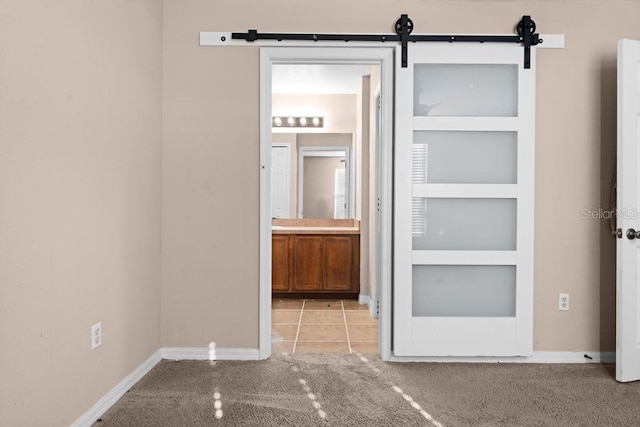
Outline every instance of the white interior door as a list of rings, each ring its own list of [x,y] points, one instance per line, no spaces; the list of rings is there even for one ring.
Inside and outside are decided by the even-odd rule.
[[[640,263],[640,234],[635,234],[640,228],[640,189],[638,181],[639,173],[640,151],[637,147],[640,143],[640,41],[621,40],[618,45],[618,130],[617,153],[617,223],[623,234],[617,242],[617,318],[616,379],[621,382],[640,380],[640,296],[638,278],[638,267]]]
[[[290,145],[286,144],[278,145],[272,145],[271,182],[271,204],[272,218],[289,218],[290,196],[290,172],[291,168]]]
[[[408,68],[400,68],[400,47],[396,51],[396,118],[394,199],[394,294],[393,353],[397,356],[522,356],[532,354],[533,294],[533,268],[535,49],[532,48],[531,69],[523,69],[523,47],[509,44],[456,44],[416,43],[409,46]]]

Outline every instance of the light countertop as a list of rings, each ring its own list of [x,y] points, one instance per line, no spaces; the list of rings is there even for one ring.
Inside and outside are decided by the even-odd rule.
[[[275,234],[360,234],[359,227],[335,227],[327,226],[323,227],[301,226],[272,226],[272,233]]]

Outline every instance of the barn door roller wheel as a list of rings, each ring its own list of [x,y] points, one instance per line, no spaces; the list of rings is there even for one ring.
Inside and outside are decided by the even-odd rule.
[[[400,18],[396,21],[395,26],[395,30],[396,34],[401,35],[402,33],[402,22],[403,20],[404,19]],[[407,28],[407,34],[411,34],[413,30],[413,21],[409,18],[407,16],[406,20]]]

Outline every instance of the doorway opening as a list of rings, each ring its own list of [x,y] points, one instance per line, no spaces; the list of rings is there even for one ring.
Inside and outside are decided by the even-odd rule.
[[[390,354],[390,297],[387,301],[383,295],[390,292],[390,247],[383,244],[391,241],[390,223],[391,191],[391,120],[392,50],[347,48],[283,49],[261,49],[261,213],[260,356],[265,359],[272,353],[378,353],[387,358]],[[313,119],[322,126],[308,126]]]

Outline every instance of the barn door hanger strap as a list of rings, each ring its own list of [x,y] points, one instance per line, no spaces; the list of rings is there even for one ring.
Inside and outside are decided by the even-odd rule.
[[[256,30],[250,30],[246,33],[231,33],[232,39],[238,39],[253,42],[259,40],[268,40],[327,41],[392,42],[400,42],[402,47],[402,67],[407,68],[407,52],[409,42],[446,42],[513,43],[522,44],[524,48],[524,68],[530,69],[530,48],[543,42],[536,31],[536,25],[529,15],[523,16],[516,27],[517,35],[510,36],[488,35],[411,35],[414,28],[413,21],[405,13],[395,22],[395,34],[385,34],[381,35],[369,34],[331,34],[301,33],[260,33]]]

